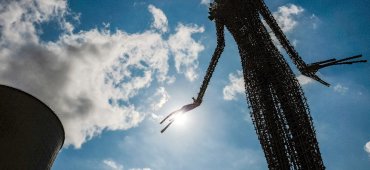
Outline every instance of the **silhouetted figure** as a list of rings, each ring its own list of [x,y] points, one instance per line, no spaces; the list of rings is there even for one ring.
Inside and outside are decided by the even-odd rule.
[[[224,26],[228,29],[236,41],[241,59],[247,98],[251,112],[251,117],[270,169],[303,169],[312,170],[325,169],[320,152],[308,106],[303,92],[295,76],[285,60],[273,43],[269,34],[262,22],[260,15],[262,16],[292,60],[302,74],[320,82],[328,87],[330,85],[318,77],[315,73],[320,69],[331,65],[350,64],[360,62],[366,62],[366,60],[352,61],[348,61],[362,56],[361,55],[347,58],[340,60],[332,59],[307,65],[301,58],[287,39],[268,9],[263,0],[217,0],[210,5],[210,19],[215,21],[217,33],[217,46],[197,97],[192,104],[187,105],[167,116],[161,123],[162,123],[172,116],[189,111],[200,105],[209,82],[218,60],[225,46],[224,35]],[[172,123],[175,118],[161,131],[163,133]]]

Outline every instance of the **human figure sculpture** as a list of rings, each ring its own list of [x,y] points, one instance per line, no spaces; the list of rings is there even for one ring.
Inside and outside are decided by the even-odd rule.
[[[217,35],[217,46],[214,52],[208,69],[197,97],[193,102],[170,114],[161,122],[161,124],[176,114],[182,114],[199,106],[202,102],[203,97],[213,72],[220,57],[225,45],[224,34],[224,26],[228,29],[237,43],[242,65],[247,99],[251,113],[252,120],[267,161],[269,169],[301,169],[314,170],[325,169],[321,156],[310,112],[302,89],[298,81],[282,55],[274,44],[260,16],[262,16],[301,73],[329,87],[329,84],[318,77],[316,73],[319,69],[333,65],[350,64],[361,62],[366,62],[366,60],[361,60],[353,61],[353,59],[361,57],[360,55],[339,60],[333,59],[323,61],[310,64],[306,64],[301,58],[290,43],[280,28],[268,9],[263,0],[217,0],[210,5],[209,18],[215,22]],[[170,123],[161,131],[163,133],[172,123],[176,119],[170,119]]]

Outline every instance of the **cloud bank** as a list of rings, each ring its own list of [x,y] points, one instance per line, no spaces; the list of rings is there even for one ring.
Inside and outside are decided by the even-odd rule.
[[[108,27],[75,32],[73,24],[65,19],[67,15],[72,15],[68,8],[67,2],[62,0],[21,0],[17,1],[4,1],[0,7],[0,83],[19,88],[38,97],[53,109],[61,120],[65,129],[66,134],[65,147],[72,145],[76,148],[80,148],[83,143],[100,134],[105,130],[124,130],[138,125],[145,117],[148,112],[161,108],[169,97],[163,86],[174,81],[174,75],[169,75],[169,68],[168,61],[173,55],[178,73],[186,76],[191,81],[196,77],[195,71],[198,67],[197,62],[198,55],[204,48],[202,44],[192,38],[192,34],[204,32],[204,28],[196,25],[190,25],[178,24],[174,33],[169,33],[169,39],[164,39],[163,35],[169,30],[166,16],[161,10],[152,5],[147,6],[153,17],[153,23],[149,29],[141,33],[129,34],[122,30],[111,32]],[[46,42],[40,39],[40,31],[36,25],[56,20],[63,31],[57,40]],[[141,94],[147,100],[143,103],[149,103],[152,109],[144,108],[133,99]],[[140,93],[151,88],[157,89],[156,93]],[[175,41],[185,46],[170,45]],[[155,98],[156,96],[160,100],[149,100]]]

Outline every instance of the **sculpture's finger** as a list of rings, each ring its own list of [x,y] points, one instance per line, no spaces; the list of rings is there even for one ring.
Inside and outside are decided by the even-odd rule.
[[[169,123],[166,127],[161,130],[161,134],[162,133],[173,123],[173,121]]]
[[[180,111],[181,109],[177,110],[173,112],[172,112],[161,121],[160,124],[161,124],[165,121],[170,117]]]

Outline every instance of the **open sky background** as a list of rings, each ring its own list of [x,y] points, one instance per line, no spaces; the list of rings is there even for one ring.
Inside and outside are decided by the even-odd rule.
[[[213,76],[201,106],[186,115],[186,122],[173,125],[165,134],[160,134],[159,120],[168,113],[192,101],[191,97],[196,96],[216,44],[214,23],[207,19],[209,0],[103,0],[76,0],[72,1],[54,0],[0,0],[0,83],[19,88],[39,98],[51,107],[62,121],[66,134],[66,141],[53,166],[54,170],[188,170],[267,169],[267,165],[251,121],[244,91],[240,60],[236,45],[230,34],[226,31],[226,47]],[[359,64],[350,66],[339,66],[321,70],[318,74],[333,86],[328,88],[303,76],[291,65],[302,85],[309,103],[323,159],[327,169],[340,170],[352,169],[363,170],[370,169],[370,64]],[[361,54],[370,60],[370,0],[364,0],[304,0],[265,0],[267,4],[288,37],[304,60],[308,63],[336,57],[341,58]]]

